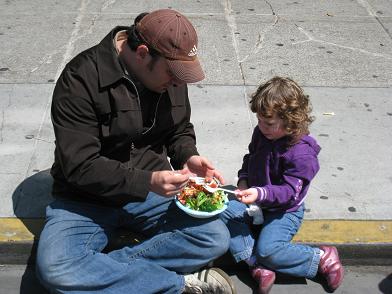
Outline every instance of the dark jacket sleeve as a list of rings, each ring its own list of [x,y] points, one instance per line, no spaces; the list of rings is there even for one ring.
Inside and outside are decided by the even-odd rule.
[[[66,68],[60,77],[54,92],[52,106],[52,119],[56,140],[56,157],[66,181],[79,190],[85,191],[90,194],[103,197],[129,196],[129,198],[136,197],[146,198],[149,187],[149,180],[151,176],[151,172],[140,170],[100,155],[101,145],[99,134],[99,126],[93,102],[90,96],[92,92],[81,77],[70,69]],[[93,71],[88,75],[95,75]]]
[[[196,139],[193,124],[190,122],[191,110],[190,104],[188,96],[188,91],[186,85],[181,89],[176,90],[181,92],[182,99],[181,105],[174,105],[174,107],[185,107],[185,111],[186,115],[182,119],[176,126],[172,134],[167,138],[166,144],[168,155],[171,164],[174,169],[182,169],[184,165],[189,158],[194,155],[199,155],[196,146]]]

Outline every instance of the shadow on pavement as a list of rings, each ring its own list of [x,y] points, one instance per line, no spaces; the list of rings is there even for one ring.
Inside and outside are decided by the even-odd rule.
[[[15,190],[12,196],[13,204],[13,209],[16,216],[23,221],[25,219],[35,219],[44,218],[46,206],[53,200],[51,193],[52,186],[53,180],[50,174],[50,168],[39,172],[27,178],[21,183],[18,186]],[[37,233],[35,227],[33,227],[31,232],[34,234]],[[29,227],[26,228],[30,229]]]
[[[392,293],[392,273],[391,273],[384,279],[379,283],[379,288],[381,292],[385,294],[389,294]]]
[[[49,171],[51,170],[48,169],[39,172],[25,179],[15,190],[12,196],[14,214],[24,225],[34,237],[33,244],[31,242],[27,242],[18,247],[18,252],[11,257],[13,263],[28,264],[28,266],[22,277],[20,288],[20,294],[35,293],[47,293],[36,278],[34,269],[35,267],[35,258],[39,235],[43,227],[46,207],[53,199],[51,195],[51,190],[53,181]]]
[[[49,294],[50,292],[45,289],[40,283],[37,278],[35,274],[35,269],[34,265],[29,265],[26,269],[22,277],[20,288],[20,294],[30,294],[34,293],[45,294]]]
[[[237,286],[237,290],[240,294],[242,289],[246,289],[246,293],[249,293],[249,288],[252,292],[252,294],[258,294],[258,286],[251,276],[248,269],[244,266],[240,266],[239,268],[233,268],[225,271],[235,280],[239,280],[240,283]],[[277,285],[302,285],[305,287],[310,287],[306,278],[296,277],[280,273],[276,273],[275,289]],[[328,288],[323,278],[318,275],[316,277],[309,280],[318,284],[322,287],[324,291],[323,293],[333,293]],[[304,288],[304,292],[309,293],[308,288]],[[281,293],[289,293],[288,290],[283,290],[285,291]],[[284,289],[289,289],[288,287]],[[278,289],[274,291],[279,291]]]

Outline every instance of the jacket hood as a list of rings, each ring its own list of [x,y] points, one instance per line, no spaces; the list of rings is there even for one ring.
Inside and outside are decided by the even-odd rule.
[[[299,143],[302,144],[308,145],[311,149],[313,149],[316,155],[318,155],[321,149],[321,148],[318,144],[316,140],[312,137],[308,135],[304,135],[300,140]]]

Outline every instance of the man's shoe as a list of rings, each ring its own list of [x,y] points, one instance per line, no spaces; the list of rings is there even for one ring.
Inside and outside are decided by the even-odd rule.
[[[222,270],[218,268],[210,268],[188,275],[184,275],[185,282],[185,286],[184,293],[209,293],[213,294],[217,293],[222,294],[237,294],[235,287],[230,277]]]
[[[252,277],[257,281],[259,287],[258,289],[258,293],[261,294],[268,294],[270,291],[274,283],[276,277],[275,272],[272,271],[259,266],[250,269]]]
[[[324,251],[324,253],[320,260],[319,265],[319,271],[326,279],[328,285],[332,291],[336,290],[341,284],[343,280],[344,274],[343,267],[339,258],[338,253],[336,247],[330,246],[320,246],[320,249]]]

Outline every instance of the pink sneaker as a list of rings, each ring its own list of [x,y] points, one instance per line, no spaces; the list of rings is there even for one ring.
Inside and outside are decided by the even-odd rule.
[[[344,274],[343,266],[340,261],[336,247],[330,246],[320,246],[320,249],[325,252],[321,258],[319,264],[319,272],[327,279],[327,283],[331,290],[336,290],[341,284],[343,280]]]
[[[275,272],[272,271],[259,266],[250,269],[252,277],[256,280],[259,286],[258,293],[261,294],[268,294],[270,291],[274,283],[275,279]]]

